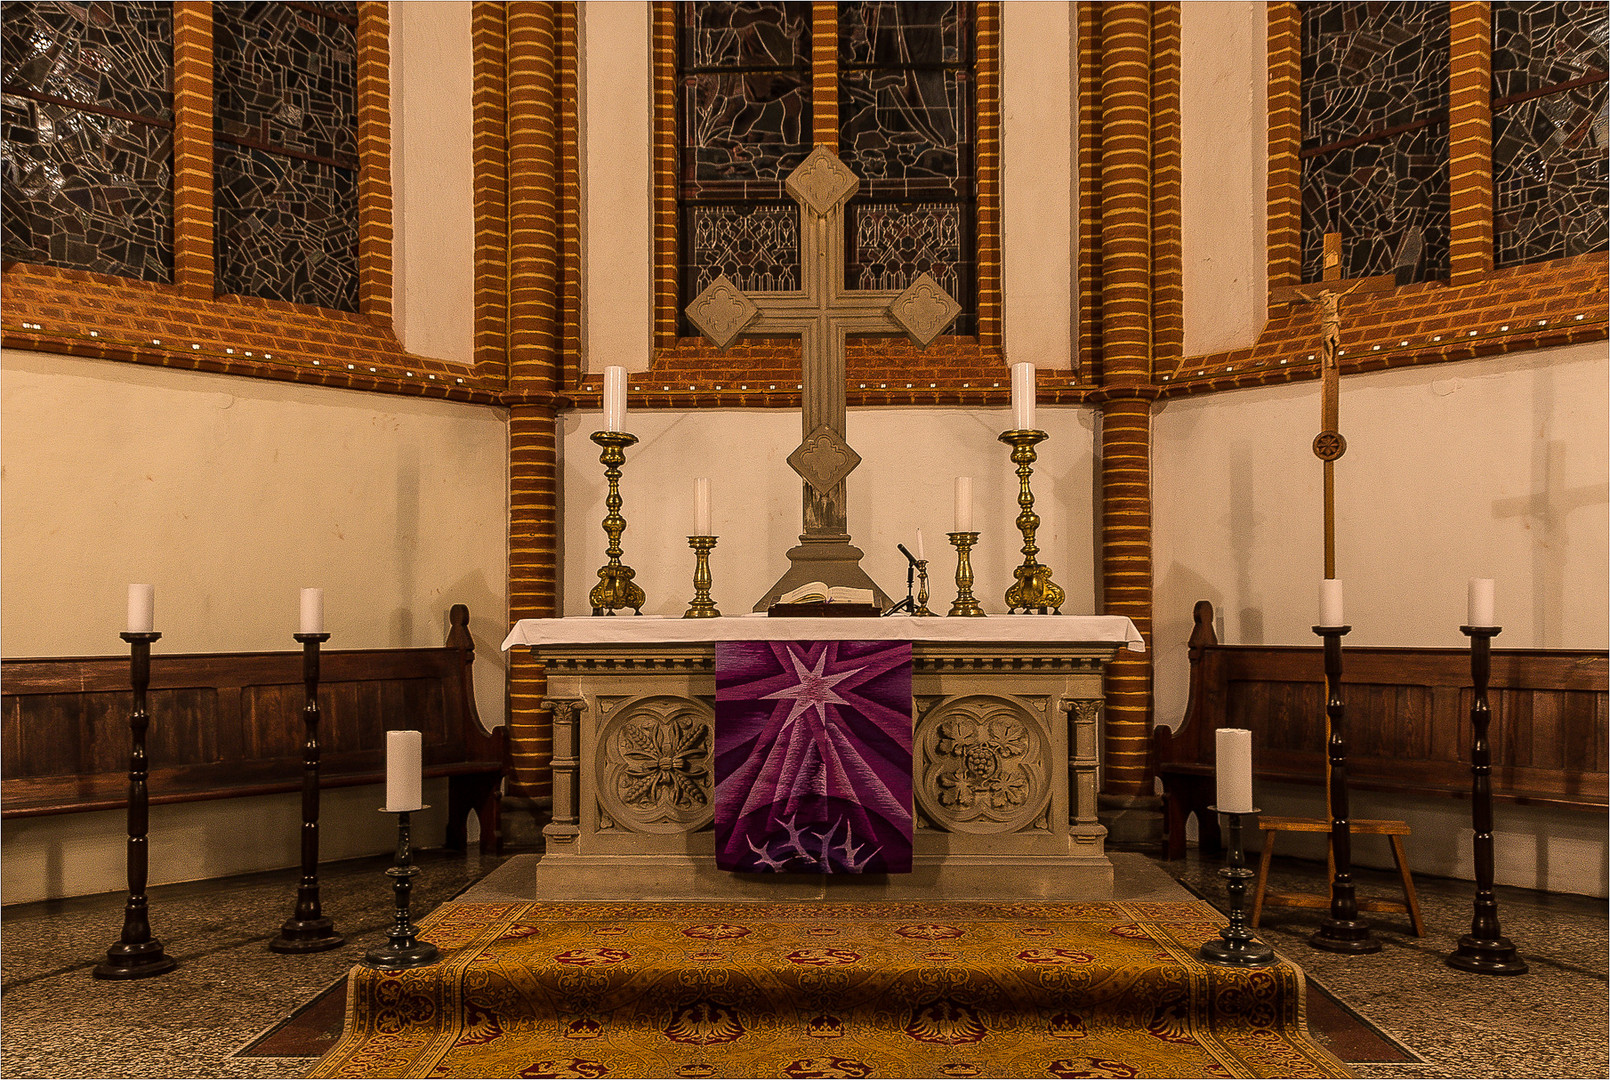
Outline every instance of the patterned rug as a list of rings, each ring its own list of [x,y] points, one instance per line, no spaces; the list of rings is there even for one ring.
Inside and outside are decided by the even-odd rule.
[[[1095,903],[448,904],[424,921],[423,936],[443,948],[446,958],[432,967],[390,975],[356,968],[351,976],[345,1034],[308,1075],[316,1077],[1063,1077],[1339,1077],[1351,1074],[1306,1034],[1302,973],[1288,962],[1252,972],[1210,967],[1195,959],[1197,945],[1218,933],[1223,918],[1203,902]]]

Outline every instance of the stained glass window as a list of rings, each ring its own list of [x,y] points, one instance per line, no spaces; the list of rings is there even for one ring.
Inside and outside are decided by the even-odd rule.
[[[1607,194],[1610,121],[1607,117],[1607,38],[1610,34],[1610,9],[1600,2],[1519,2],[1502,0],[1492,5],[1492,124],[1494,199],[1494,264],[1510,266],[1607,249]]]
[[[972,246],[976,219],[973,151],[974,85],[971,4],[956,2],[892,2],[888,0],[860,0],[839,5],[839,156],[863,181],[847,215],[848,285],[858,288],[899,289],[926,271],[960,301],[963,310],[951,332],[964,335],[976,333],[976,299]]]
[[[1302,280],[1320,280],[1324,233],[1337,231],[1343,235],[1343,276],[1359,277],[1393,273],[1396,254],[1407,237],[1417,229],[1424,247],[1412,280],[1442,279],[1448,275],[1448,99],[1449,15],[1447,3],[1345,1],[1301,3],[1302,25]]]
[[[90,3],[24,2],[6,2],[0,37],[3,47],[3,246],[5,258],[170,283],[173,263],[172,94],[173,42],[171,4],[152,2]]]
[[[214,105],[217,291],[357,311],[356,5],[352,3],[292,3],[255,2],[214,4]]]

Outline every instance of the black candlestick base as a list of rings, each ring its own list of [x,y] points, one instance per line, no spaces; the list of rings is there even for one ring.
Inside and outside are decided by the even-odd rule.
[[[414,939],[411,944],[393,939],[385,945],[375,947],[366,953],[362,962],[364,966],[386,971],[399,971],[436,963],[440,956],[439,949],[431,943]]]
[[[117,943],[108,948],[106,960],[92,968],[92,975],[97,979],[120,980],[136,979],[164,974],[177,968],[179,962],[166,954],[161,941],[153,940],[131,944]]]
[[[1326,951],[1348,954],[1371,954],[1381,951],[1381,943],[1373,935],[1367,921],[1327,919],[1322,922],[1320,929],[1310,937],[1309,944],[1313,947]]]
[[[384,872],[392,878],[396,907],[393,927],[389,930],[387,943],[370,949],[361,961],[364,966],[386,971],[398,971],[432,964],[440,958],[440,951],[435,945],[418,939],[416,927],[412,924],[409,908],[411,881],[421,871],[411,862],[410,811],[385,811],[398,813],[398,843],[395,863]]]
[[[1466,935],[1460,938],[1458,948],[1444,959],[1450,967],[1473,973],[1501,975],[1519,975],[1528,972],[1528,965],[1518,957],[1517,950],[1507,938],[1485,940]]]
[[[1275,963],[1274,949],[1257,939],[1245,922],[1245,898],[1247,883],[1257,875],[1245,866],[1241,830],[1242,818],[1262,812],[1254,808],[1246,811],[1221,811],[1216,807],[1208,807],[1211,812],[1222,813],[1229,823],[1228,865],[1218,871],[1219,876],[1226,879],[1229,904],[1229,924],[1221,930],[1219,940],[1206,942],[1199,949],[1198,956],[1204,962],[1222,966],[1261,967]]]
[[[322,916],[314,919],[289,919],[283,924],[279,935],[270,941],[268,947],[271,952],[295,954],[318,952],[340,947],[345,944],[345,938],[334,930],[332,918]]]

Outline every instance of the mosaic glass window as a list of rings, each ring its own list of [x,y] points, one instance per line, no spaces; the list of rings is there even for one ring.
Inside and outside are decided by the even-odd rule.
[[[160,282],[171,282],[173,258],[172,135],[172,4],[151,2],[91,3],[20,2],[7,2],[0,30],[3,71],[3,257]]]
[[[214,4],[214,106],[217,291],[357,311],[356,5],[351,3],[252,3]]]
[[[1324,233],[1343,234],[1343,276],[1359,277],[1394,273],[1395,255],[1411,233],[1418,229],[1424,248],[1412,276],[1417,282],[1448,276],[1448,101],[1449,15],[1447,3],[1345,1],[1302,3],[1302,279],[1320,280]]]
[[[1606,213],[1610,185],[1610,116],[1607,112],[1607,39],[1610,35],[1610,11],[1603,3],[1569,2],[1501,2],[1492,4],[1492,122],[1495,264],[1501,268],[1606,249],[1610,220]]]
[[[955,2],[897,2],[866,0],[839,5],[839,156],[863,181],[847,215],[848,281],[861,288],[902,289],[923,272],[929,273],[960,301],[963,310],[951,332],[964,335],[976,333],[976,292],[973,270],[976,194],[973,154],[974,90],[972,4]]]

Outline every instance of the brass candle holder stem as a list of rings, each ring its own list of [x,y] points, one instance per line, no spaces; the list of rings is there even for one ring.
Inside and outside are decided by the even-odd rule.
[[[689,545],[696,553],[694,579],[695,595],[683,618],[710,618],[722,615],[709,595],[712,581],[709,563],[709,552],[717,545],[717,537],[712,535],[696,535],[687,537]]]
[[[918,577],[916,603],[912,613],[915,616],[933,616],[933,612],[928,609],[927,602],[930,596],[930,588],[927,568],[929,563],[924,559],[920,559],[915,562]]]
[[[957,596],[948,612],[949,616],[981,617],[986,614],[972,592],[974,576],[970,561],[970,551],[977,541],[980,534],[976,532],[953,532],[947,534],[950,542],[957,550],[957,567],[955,577]]]
[[[998,439],[1014,447],[1010,458],[1016,465],[1020,484],[1019,503],[1021,511],[1015,522],[1026,540],[1022,548],[1025,562],[1014,571],[1015,582],[1004,595],[1009,614],[1021,608],[1023,612],[1060,613],[1060,606],[1065,600],[1065,592],[1051,580],[1052,570],[1038,562],[1035,535],[1041,519],[1033,511],[1034,499],[1030,484],[1036,453],[1034,447],[1049,437],[1045,431],[1018,429],[1002,433]]]
[[[329,637],[329,633],[296,633],[293,638],[303,645],[303,669],[305,686],[301,847],[301,876],[296,904],[292,916],[283,924],[279,935],[270,941],[268,948],[273,952],[295,954],[328,950],[344,945],[344,938],[335,931],[332,918],[322,915],[318,873],[319,853],[320,763],[318,687],[320,676],[320,647]]]
[[[598,431],[589,437],[602,448],[600,461],[604,466],[609,491],[606,500],[607,516],[601,522],[609,542],[606,552],[609,557],[608,563],[598,571],[600,582],[590,591],[589,600],[594,615],[612,614],[616,611],[629,608],[639,615],[645,599],[644,591],[632,581],[636,572],[622,562],[621,537],[628,524],[620,512],[622,504],[619,488],[626,448],[639,442],[635,435],[623,432]]]

